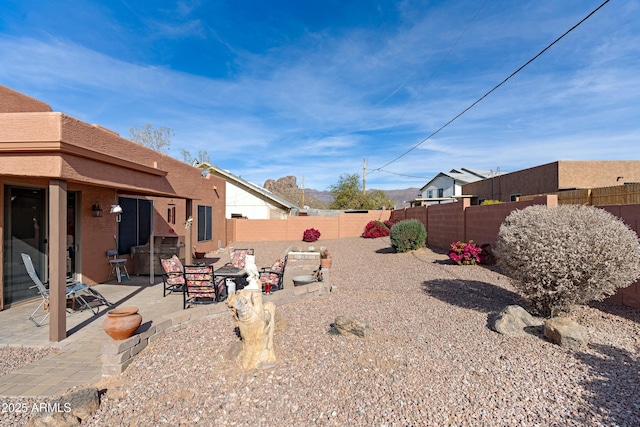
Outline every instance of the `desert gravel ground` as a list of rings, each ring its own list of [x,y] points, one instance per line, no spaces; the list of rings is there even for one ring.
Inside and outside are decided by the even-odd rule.
[[[101,426],[160,426],[164,425],[247,426],[640,426],[640,310],[600,303],[576,307],[567,315],[587,328],[592,339],[589,348],[583,351],[568,350],[547,342],[534,331],[522,337],[507,337],[490,330],[490,316],[510,304],[523,304],[506,278],[493,268],[451,265],[444,253],[424,249],[403,254],[393,253],[388,238],[372,239],[350,238],[315,242],[315,246],[327,246],[334,256],[329,281],[337,289],[328,297],[278,306],[278,330],[275,337],[278,364],[274,369],[241,371],[228,358],[229,349],[239,341],[230,318],[225,317],[197,323],[147,346],[123,374],[97,384],[105,391],[99,411],[82,424]],[[331,325],[338,314],[369,322],[371,333],[367,338],[345,337],[331,333]],[[241,245],[256,249],[258,266],[268,265],[288,246],[305,246],[300,242],[254,242]]]

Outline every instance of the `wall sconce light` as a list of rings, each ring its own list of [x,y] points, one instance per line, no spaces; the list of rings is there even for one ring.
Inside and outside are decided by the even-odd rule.
[[[123,210],[121,206],[119,205],[111,205],[110,213],[115,214],[116,214],[116,222],[121,222],[121,215],[123,212]]]
[[[103,210],[102,209],[100,206],[99,202],[97,202],[92,206],[93,216],[96,217],[102,217]]]

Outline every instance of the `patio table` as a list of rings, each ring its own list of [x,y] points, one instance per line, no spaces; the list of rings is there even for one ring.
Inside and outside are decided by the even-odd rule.
[[[236,267],[224,266],[214,271],[214,280],[218,278],[222,278],[226,283],[226,279],[232,279],[236,286],[236,290],[243,289],[247,282],[245,277],[249,277],[245,269],[238,268]],[[227,288],[227,293],[229,290]]]

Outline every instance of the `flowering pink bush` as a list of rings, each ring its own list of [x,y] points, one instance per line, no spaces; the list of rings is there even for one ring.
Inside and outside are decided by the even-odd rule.
[[[454,262],[460,265],[473,265],[483,263],[482,252],[482,248],[478,247],[471,239],[469,242],[463,242],[459,241],[451,244],[448,254],[449,258]]]
[[[366,224],[365,229],[361,237],[370,238],[378,238],[380,237],[389,236],[390,232],[390,228],[384,222],[373,220]]]
[[[303,241],[308,242],[313,242],[319,239],[321,234],[318,230],[312,228],[304,231],[303,236]]]

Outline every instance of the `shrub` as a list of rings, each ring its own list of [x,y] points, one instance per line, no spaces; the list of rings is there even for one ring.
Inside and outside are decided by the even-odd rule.
[[[391,227],[398,221],[393,220],[389,219],[391,220],[388,220],[384,221],[384,224],[390,231]]]
[[[499,200],[491,199],[486,199],[479,205],[489,205],[502,204],[503,202]]]
[[[538,205],[512,212],[501,225],[495,250],[498,264],[519,292],[530,302],[533,309],[543,316],[552,316],[569,308],[570,304],[580,304],[593,300],[601,300],[615,292],[617,288],[628,286],[640,276],[640,243],[636,234],[620,220],[602,209],[578,205],[562,205],[551,208]]]
[[[496,263],[496,259],[494,253],[493,254],[493,249],[489,243],[486,243],[480,246],[480,247],[482,251],[480,255],[481,260],[481,264],[488,265],[493,265]]]
[[[459,265],[474,265],[482,263],[482,249],[475,244],[472,239],[468,242],[463,242],[459,241],[451,243],[448,255],[451,260]]]
[[[304,231],[303,236],[303,241],[308,242],[313,242],[319,239],[321,234],[318,230],[312,228]]]
[[[391,245],[395,250],[397,252],[406,252],[424,247],[427,235],[424,225],[419,221],[415,219],[411,219],[407,220],[403,220],[398,222],[391,227],[390,234]]]
[[[366,224],[365,229],[361,237],[370,238],[377,238],[381,237],[388,236],[390,232],[390,229],[384,223],[379,221],[373,220]]]

